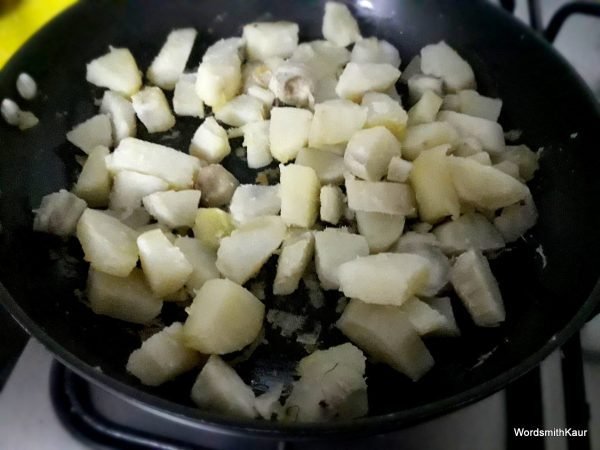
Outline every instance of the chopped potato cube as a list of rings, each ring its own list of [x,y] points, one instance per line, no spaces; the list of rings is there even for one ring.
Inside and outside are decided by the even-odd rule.
[[[510,161],[518,165],[520,177],[527,182],[532,179],[536,170],[539,168],[538,159],[538,155],[532,151],[525,145],[518,145],[516,146],[506,146],[506,151],[500,154],[494,155],[498,162],[506,161]]]
[[[211,355],[198,376],[192,388],[191,395],[192,400],[201,408],[235,417],[253,418],[257,415],[254,407],[255,397],[251,388],[245,384],[236,371],[215,355]]]
[[[358,131],[354,134],[348,143],[344,157],[345,166],[351,173],[358,177],[371,181],[378,181],[386,174],[391,158],[401,154],[400,144],[389,130],[382,126],[378,126]]]
[[[239,284],[243,284],[257,274],[275,250],[279,248],[285,236],[286,226],[279,216],[262,216],[249,221],[242,225],[229,236],[222,239],[217,254],[217,267],[223,275]]]
[[[122,94],[126,96],[130,96],[136,93],[142,86],[141,74],[137,66],[135,59],[129,50],[125,48],[111,48],[108,53],[90,62],[86,68],[86,78],[88,82],[100,87],[104,87]]]
[[[81,123],[68,132],[66,136],[68,141],[79,148],[83,151],[88,154],[98,146],[112,147],[112,130],[109,116],[105,114],[99,114]]]
[[[316,173],[312,168],[295,164],[291,164],[286,166],[280,166],[280,174],[281,216],[286,225],[290,226],[309,227],[313,226],[317,218],[319,210],[319,203],[320,183]]]
[[[278,260],[276,276],[273,285],[273,293],[276,295],[287,295],[292,293],[298,288],[299,282],[305,271],[308,264],[312,258],[314,251],[314,235],[310,232],[306,232],[293,239],[285,239],[282,250]]]
[[[189,149],[190,154],[211,163],[217,163],[227,156],[231,151],[227,133],[223,127],[221,127],[213,117],[207,117],[196,131],[192,139]]]
[[[203,193],[201,200],[202,205],[207,206],[223,206],[229,203],[239,183],[235,176],[228,171],[220,164],[211,164],[200,169],[198,173],[195,187]]]
[[[336,229],[326,229],[322,231],[315,232],[315,261],[317,274],[323,288],[329,290],[339,288],[338,268],[344,263],[352,260],[360,256],[365,256],[369,254],[369,248],[366,240],[362,235],[351,234],[344,230]]]
[[[116,173],[113,185],[112,190],[109,196],[109,206],[111,210],[120,214],[120,218],[125,218],[131,214],[141,206],[144,197],[155,192],[164,191],[168,190],[168,183],[162,179],[154,176],[124,170]]]
[[[118,144],[122,139],[135,136],[137,131],[137,127],[135,111],[131,102],[118,93],[110,91],[105,91],[100,108],[100,113],[109,115],[112,127],[112,135],[114,142]]]
[[[446,144],[453,145],[458,141],[458,134],[454,127],[447,123],[443,122],[431,122],[412,126],[407,129],[402,144],[402,153],[404,158],[411,161],[415,160],[422,151],[442,145]]]
[[[420,378],[434,366],[434,360],[416,331],[401,308],[369,304],[353,299],[346,307],[336,326],[353,342],[376,360],[387,364],[396,370],[406,375],[414,381]]]
[[[179,248],[187,260],[191,265],[193,270],[186,283],[187,290],[192,291],[200,289],[206,281],[211,279],[220,278],[220,274],[216,266],[216,254],[214,250],[204,245],[200,240],[192,238],[179,236],[174,240],[174,245]]]
[[[333,152],[325,150],[308,148],[304,148],[299,151],[295,160],[295,164],[310,167],[315,171],[319,179],[322,184],[342,184],[344,181],[344,168],[343,156]]]
[[[350,179],[346,179],[346,187],[349,207],[356,211],[378,212],[382,213],[398,215],[412,215],[415,211],[415,203],[414,194],[410,186],[406,184],[387,182],[375,182]]]
[[[421,256],[413,254],[382,253],[375,255],[358,257],[341,265],[338,272],[340,288],[347,297],[356,298],[365,302],[379,304],[400,305],[420,291],[428,282],[430,267],[429,261]]]
[[[325,5],[325,11],[323,19],[322,32],[325,39],[340,47],[345,47],[361,39],[361,34],[356,20],[352,15],[347,6],[341,3],[329,1]]]
[[[119,277],[126,277],[136,265],[138,258],[138,250],[135,242],[136,236],[135,231],[123,224],[117,219],[104,212],[90,209],[86,209],[79,220],[77,227],[77,237],[83,249],[85,260],[89,262],[94,269]]]
[[[439,336],[459,336],[461,333],[456,322],[451,301],[449,297],[441,297],[439,298],[430,298],[425,301],[428,305],[444,316],[445,320],[444,324],[433,332],[434,335]]]
[[[467,157],[467,159],[469,159],[477,162],[483,165],[491,166],[492,164],[491,159],[489,153],[485,152],[481,152],[474,154]]]
[[[495,122],[499,119],[502,106],[502,100],[484,96],[478,93],[474,90],[463,90],[457,93],[460,107],[458,112],[469,115],[483,118]]]
[[[348,100],[343,100],[339,99],[326,101],[315,105],[313,120],[312,120],[308,139],[308,143],[310,147],[320,148],[324,145],[333,145],[347,142],[355,132],[361,129],[365,123],[367,118],[367,109],[360,106]]]
[[[336,226],[343,215],[345,207],[345,197],[340,188],[336,186],[327,185],[320,188],[320,217],[321,221],[328,222]]]
[[[155,229],[144,233],[137,237],[137,243],[142,267],[152,290],[158,297],[165,297],[176,292],[183,287],[192,273],[193,269],[192,265],[188,262],[183,253],[180,249],[173,245],[160,229]]]
[[[196,74],[183,74],[179,79],[175,85],[173,99],[173,109],[176,115],[181,116],[186,116],[204,118],[204,104],[197,94],[195,86],[196,82]]]
[[[374,212],[356,211],[356,217],[359,233],[366,238],[371,253],[376,253],[384,251],[390,248],[393,243],[397,241],[404,229],[405,219],[403,215],[396,215]]]
[[[498,231],[485,217],[480,214],[474,213],[469,213],[461,216],[456,220],[451,221],[438,226],[433,231],[438,240],[440,246],[448,253],[458,253],[466,251],[471,248],[482,251],[499,249],[505,246],[504,241],[501,235]]]
[[[451,270],[450,279],[455,290],[469,312],[473,320],[478,326],[487,327],[495,327],[505,320],[505,312],[501,294],[496,279],[492,273],[487,259],[477,250],[470,250],[458,256]]]
[[[276,107],[271,110],[271,115],[269,133],[270,151],[274,158],[281,162],[285,163],[295,158],[299,150],[306,146],[313,116],[310,111],[302,109],[290,107]]]
[[[387,173],[386,179],[393,182],[404,183],[408,181],[413,165],[411,162],[405,160],[398,156],[394,156],[390,161],[388,168]]]
[[[447,89],[451,92],[455,92],[460,90],[474,88],[476,83],[474,73],[471,67],[454,49],[447,45],[443,40],[438,43],[425,46],[421,50],[421,70],[426,74],[442,78]]]
[[[216,251],[219,246],[221,239],[230,235],[235,228],[231,215],[220,209],[216,208],[200,208],[198,210],[193,228],[195,238],[211,249]]]
[[[516,204],[503,208],[501,214],[494,219],[494,225],[500,232],[507,243],[516,241],[520,237],[527,231],[534,226],[537,221],[538,215],[533,198],[526,198],[523,204]]]
[[[252,169],[262,168],[270,164],[273,160],[269,146],[270,144],[269,134],[270,130],[270,121],[266,120],[246,124],[243,128],[243,135],[244,137],[243,144],[247,151],[247,159],[248,167]]]
[[[447,318],[438,311],[425,302],[413,297],[407,301],[401,306],[401,310],[405,313],[407,317],[419,335],[434,335],[439,331],[443,330],[449,326]]]
[[[464,138],[469,137],[475,138],[482,144],[483,150],[493,154],[505,151],[504,134],[502,127],[496,122],[481,118],[459,113],[452,111],[441,111],[438,115],[438,120],[447,122],[455,128],[460,136]]]
[[[164,44],[148,69],[146,74],[149,81],[153,84],[167,90],[172,90],[183,73],[190,55],[197,33],[196,29],[190,28],[176,29],[170,32]]]
[[[189,314],[184,326],[184,332],[186,345],[205,354],[224,354],[239,350],[253,342],[257,337],[262,327],[265,309],[264,305],[251,293],[241,286],[227,279],[213,279],[205,282],[201,289],[197,293],[189,310]]]
[[[426,92],[430,91],[439,96],[441,96],[443,92],[443,81],[439,78],[421,74],[417,74],[408,79],[409,104],[414,105],[419,102],[419,101]]]
[[[158,222],[163,224],[172,229],[182,227],[187,227],[191,228],[194,224],[200,201],[201,193],[199,190],[183,190],[179,191],[173,191],[155,192],[143,198],[143,204],[145,208]]]
[[[257,99],[249,95],[242,94],[233,98],[223,105],[213,110],[215,113],[215,118],[221,122],[231,126],[240,127],[253,122],[262,121],[264,118],[264,105]]]
[[[242,81],[241,70],[241,64],[236,48],[235,53],[209,58],[205,55],[203,61],[198,68],[196,82],[196,92],[199,98],[207,105],[211,107],[217,108],[236,96],[240,89]]]
[[[172,128],[175,124],[175,118],[172,113],[168,102],[162,90],[157,87],[146,87],[132,96],[132,104],[137,116],[147,129],[149,133],[163,132]]]
[[[368,92],[363,96],[361,105],[367,109],[367,119],[364,127],[368,128],[378,126],[384,126],[390,131],[399,139],[403,137],[407,123],[408,117],[406,112],[402,107],[400,103],[384,93],[374,92]]]
[[[413,125],[432,122],[435,120],[436,116],[439,111],[442,104],[442,99],[431,90],[426,90],[416,104],[408,111],[408,124]]]
[[[389,64],[397,68],[399,67],[401,61],[398,50],[391,44],[387,41],[378,39],[374,37],[370,37],[359,40],[353,47],[351,54],[351,61],[358,63],[368,63]]]
[[[126,367],[127,371],[137,377],[143,384],[151,386],[158,386],[190,370],[200,364],[202,356],[198,353],[184,346],[183,328],[181,323],[176,322],[156,333],[142,343],[141,347],[132,352],[128,359]]]
[[[239,185],[232,196],[229,210],[234,220],[239,223],[243,223],[260,216],[276,215],[280,212],[281,206],[281,200],[279,196],[279,185],[266,186],[258,185],[248,185]]]
[[[115,276],[95,270],[90,266],[87,283],[87,295],[92,309],[94,313],[138,324],[147,324],[160,314],[163,302],[153,294],[147,283],[142,270],[135,268],[126,276]]]
[[[389,64],[361,63],[349,62],[340,76],[336,88],[336,93],[341,98],[346,98],[358,102],[360,102],[364,94],[370,91],[380,92],[384,91],[396,83],[400,76],[400,71],[395,67]]]
[[[298,24],[290,22],[281,21],[277,22],[259,22],[247,24],[243,28],[243,39],[245,39],[248,56],[250,60],[257,60],[264,61],[274,57],[286,58],[291,56],[298,44],[298,35],[299,29]]]
[[[73,190],[76,195],[86,201],[90,207],[104,207],[108,205],[108,201],[112,180],[107,168],[105,158],[110,152],[108,148],[99,146],[91,151],[84,165]]]
[[[52,193],[44,196],[38,209],[34,211],[35,215],[33,226],[33,230],[54,234],[60,236],[67,236],[72,235],[75,231],[79,220],[87,207],[86,201],[83,200],[76,195],[63,189],[58,192]]]

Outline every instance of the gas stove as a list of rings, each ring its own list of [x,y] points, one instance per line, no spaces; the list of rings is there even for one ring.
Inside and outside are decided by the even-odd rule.
[[[181,418],[163,416],[87,382],[61,365],[36,340],[29,340],[21,353],[27,339],[22,331],[12,324],[0,308],[0,383],[7,379],[0,395],[0,449],[59,449],[64,450],[93,448],[176,449],[209,448],[329,448],[360,449],[364,448],[441,449],[543,449],[547,450],[600,449],[600,316],[589,322],[583,330],[558,351],[549,356],[540,366],[495,395],[452,413],[390,434],[342,442],[317,444],[312,442],[303,444],[272,443],[267,445],[264,441],[245,442],[243,446],[232,436],[199,430]],[[574,66],[600,99],[600,29],[598,19],[580,14],[568,22],[562,31],[560,17],[550,20],[559,7],[573,3],[563,0],[499,0],[495,1],[538,30],[547,26],[545,34],[551,41],[556,37],[555,46]],[[587,7],[576,2],[572,10],[585,14]],[[587,430],[584,436],[568,436],[576,430]],[[20,353],[14,367],[11,361]],[[547,434],[543,437],[535,436],[541,431]]]

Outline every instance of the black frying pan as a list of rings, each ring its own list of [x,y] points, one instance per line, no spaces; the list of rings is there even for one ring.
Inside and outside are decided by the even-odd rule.
[[[527,238],[492,262],[507,306],[507,323],[496,329],[475,329],[460,306],[455,309],[464,336],[459,339],[440,339],[427,342],[438,364],[416,385],[384,365],[370,365],[367,370],[371,417],[333,424],[299,425],[237,420],[200,411],[192,406],[188,394],[195,373],[157,389],[143,387],[123,369],[129,353],[140,344],[140,327],[94,315],[73,293],[84,286],[86,266],[64,259],[64,255],[82,256],[78,244],[31,232],[32,212],[43,195],[71,185],[76,174],[75,148],[65,141],[65,132],[97,111],[93,100],[102,93],[85,82],[85,63],[106,51],[109,44],[130,47],[141,68],[146,68],[172,27],[194,26],[200,31],[190,66],[196,65],[206,46],[219,37],[239,34],[243,24],[256,20],[287,19],[299,22],[303,38],[319,38],[324,1],[224,0],[220,1],[160,0],[82,1],[44,28],[13,58],[0,74],[0,96],[16,97],[14,82],[20,71],[28,71],[38,82],[42,94],[27,107],[39,114],[41,125],[24,133],[0,123],[0,223],[0,272],[2,301],[19,322],[63,362],[83,376],[149,408],[197,420],[200,426],[230,432],[250,431],[265,436],[317,436],[385,431],[453,409],[491,394],[537,364],[583,324],[600,297],[596,284],[600,270],[600,193],[599,110],[596,101],[570,66],[543,39],[496,7],[483,1],[461,0],[358,0],[350,6],[359,19],[363,34],[387,39],[399,48],[405,64],[424,45],[443,39],[459,50],[475,69],[481,92],[505,100],[501,121],[506,129],[524,129],[521,141],[536,149],[542,147],[541,168],[531,187],[540,214],[539,223]],[[252,360],[237,367],[244,378],[260,392],[277,376],[290,377],[296,361],[304,355],[302,347],[267,329],[270,347],[260,346]],[[318,314],[324,325],[322,348],[344,341],[342,335],[326,326],[335,319],[335,296]],[[183,134],[177,139],[140,135],[185,150],[198,121],[177,119]],[[268,306],[310,312],[305,295],[284,299],[267,299]],[[225,162],[242,181],[251,182],[255,175],[230,159]],[[183,318],[181,312],[167,304],[163,316],[165,322]],[[543,268],[540,245],[547,261]]]

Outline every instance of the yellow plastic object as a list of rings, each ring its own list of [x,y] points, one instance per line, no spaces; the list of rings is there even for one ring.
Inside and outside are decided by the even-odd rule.
[[[6,62],[18,49],[24,42],[40,28],[57,14],[72,4],[77,0],[0,0],[0,67],[2,67]]]

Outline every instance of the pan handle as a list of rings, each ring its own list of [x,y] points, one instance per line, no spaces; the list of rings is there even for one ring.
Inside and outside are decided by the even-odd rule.
[[[553,43],[566,20],[573,15],[578,14],[600,17],[600,3],[580,2],[567,3],[557,10],[551,19],[548,26],[544,32],[544,36],[549,42]]]

